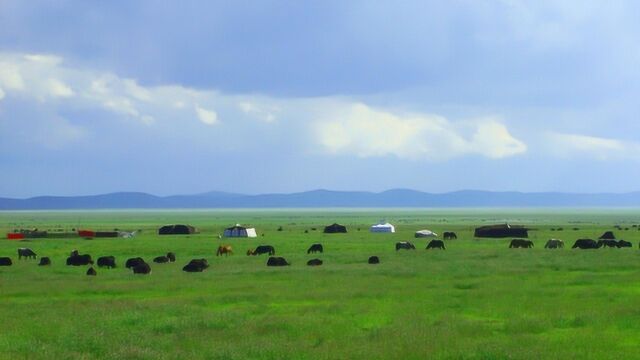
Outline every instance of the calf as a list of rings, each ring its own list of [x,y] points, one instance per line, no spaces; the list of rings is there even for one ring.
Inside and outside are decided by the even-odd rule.
[[[379,264],[380,262],[379,258],[377,257],[379,256],[372,256],[368,258],[368,264]]]
[[[12,261],[11,258],[7,257],[0,257],[0,266],[10,266],[12,265]]]
[[[318,252],[323,253],[323,245],[318,243],[314,244],[312,244],[310,248],[307,250],[307,254],[314,253]]]
[[[41,257],[38,265],[41,266],[46,266],[51,265],[51,262],[49,257]]]
[[[524,239],[513,239],[510,243],[509,248],[532,248],[534,245],[532,241]]]
[[[323,261],[319,259],[312,259],[307,262],[308,267],[309,266],[319,266],[323,264]]]
[[[115,257],[113,256],[104,256],[99,258],[98,257],[97,263],[98,267],[116,268]]]
[[[414,245],[411,243],[407,241],[402,241],[404,242],[397,242],[395,246],[396,251],[401,250],[399,249],[414,250],[416,249]]]
[[[92,267],[91,267],[87,270],[86,275],[91,276],[96,276],[97,274],[96,270]]]
[[[169,262],[169,258],[165,256],[159,256],[153,259],[154,264],[155,263],[165,263]]]
[[[443,238],[446,240],[452,240],[457,239],[457,234],[454,232],[444,232],[443,234]]]

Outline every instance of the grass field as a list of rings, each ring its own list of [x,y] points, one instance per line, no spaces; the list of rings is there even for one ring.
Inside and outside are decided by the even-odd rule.
[[[96,230],[143,230],[133,239],[36,239],[20,242],[0,240],[0,256],[11,256],[15,266],[0,268],[0,359],[32,358],[185,359],[360,359],[546,359],[557,358],[604,359],[640,358],[636,337],[640,330],[640,232],[631,225],[640,224],[640,210],[471,210],[341,210],[321,209],[315,210],[0,212],[0,234],[19,227],[46,229],[88,228]],[[475,240],[472,235],[475,226],[506,221],[531,226],[534,249],[508,249],[508,240]],[[73,248],[96,257],[115,254],[119,267],[113,270],[99,269],[97,278],[84,275],[87,268],[64,266],[64,259]],[[571,243],[581,237],[597,238],[604,230],[613,230],[618,237],[633,242],[633,249],[570,250]],[[122,266],[127,257],[140,256],[148,260],[174,250],[178,259],[175,264],[153,264],[150,276],[135,276]],[[414,230],[456,231],[460,239],[447,242],[447,251],[423,250],[428,240],[412,238]],[[293,265],[285,268],[266,268],[266,257],[247,257],[245,251],[259,244],[272,244]],[[185,236],[156,236],[155,229],[166,223],[188,223],[200,228],[200,234]],[[258,239],[218,239],[217,234],[236,223],[256,226]],[[17,261],[17,247],[30,247],[41,256],[52,257],[52,267],[37,267],[35,261]],[[308,245],[317,242],[324,244],[323,267],[306,267]],[[185,273],[180,270],[191,258],[207,258],[212,266],[203,273]],[[396,234],[370,234],[367,227],[383,218],[397,225]],[[322,235],[322,226],[339,221],[350,229],[348,234]],[[542,245],[551,237],[563,238],[568,247],[558,250],[545,250]],[[236,255],[216,259],[215,248],[221,243],[233,245]],[[413,240],[418,250],[395,252],[395,241]],[[375,266],[366,264],[369,255],[379,255],[382,264]],[[631,230],[615,230],[616,223]]]

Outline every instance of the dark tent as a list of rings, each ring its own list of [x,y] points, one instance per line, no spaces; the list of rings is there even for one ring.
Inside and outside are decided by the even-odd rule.
[[[347,229],[345,226],[334,223],[334,224],[327,226],[324,229],[324,233],[347,233]]]
[[[197,232],[196,228],[192,226],[186,225],[176,224],[174,225],[166,225],[162,227],[158,230],[158,234],[161,235],[171,235],[188,234],[192,234]]]
[[[598,238],[602,240],[604,239],[611,240],[615,240],[616,238],[612,231],[607,231],[603,234]]]
[[[484,226],[476,228],[474,233],[474,237],[481,238],[498,238],[515,237],[524,238],[528,237],[528,229],[523,226],[516,225],[502,224],[494,225]]]

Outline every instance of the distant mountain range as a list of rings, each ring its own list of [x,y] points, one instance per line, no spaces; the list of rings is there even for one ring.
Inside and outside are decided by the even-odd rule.
[[[191,195],[179,195],[162,197],[138,192],[124,192],[87,196],[42,196],[24,199],[0,198],[0,210],[93,209],[150,209],[173,208],[300,208],[323,207],[600,207],[640,207],[640,192],[585,194],[542,192],[538,193],[502,192],[479,191],[469,190],[436,194],[404,189],[395,189],[377,193],[369,192],[317,190],[297,193],[249,195],[220,192],[213,192]]]

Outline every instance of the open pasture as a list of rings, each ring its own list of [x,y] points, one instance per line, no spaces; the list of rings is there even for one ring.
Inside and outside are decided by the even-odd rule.
[[[640,210],[471,210],[403,210],[399,209],[349,210],[320,209],[316,210],[268,210],[32,212],[0,212],[0,230],[3,234],[15,228],[120,230],[142,230],[132,239],[43,238],[24,241],[0,240],[0,256],[11,256],[14,266],[0,268],[0,358],[94,358],[323,359],[409,359],[442,358],[449,359],[640,358],[636,337],[640,330],[640,231],[632,225],[640,224]],[[534,249],[508,249],[510,239],[473,239],[473,227],[500,222],[528,225]],[[72,249],[94,256],[115,255],[118,268],[99,269],[96,277],[85,276],[87,266],[73,267],[63,264]],[[571,245],[577,238],[596,238],[608,229],[634,245],[631,249],[571,250]],[[413,239],[414,231],[427,228],[436,232],[455,231],[459,239],[446,241],[447,250],[424,250],[429,239]],[[267,243],[292,264],[288,267],[266,268],[266,256],[245,256],[246,250]],[[257,239],[218,239],[224,228],[237,223],[256,227]],[[157,227],[170,223],[186,223],[198,227],[200,234],[177,236],[157,236]],[[141,255],[152,266],[152,275],[134,275],[124,267],[125,259]],[[17,247],[28,247],[52,260],[52,266],[39,267],[36,260],[17,260]],[[181,269],[190,259],[207,258],[211,266],[204,273],[184,273]],[[396,225],[396,234],[371,234],[367,228],[383,218]],[[322,227],[335,222],[348,226],[348,234],[322,234]],[[177,254],[176,263],[154,264],[150,260],[171,250]],[[565,240],[565,249],[544,250],[544,243],[551,237]],[[219,244],[230,244],[236,254],[226,257],[214,256]],[[406,240],[413,242],[418,249],[395,251],[394,243]],[[306,255],[306,249],[313,243],[323,243],[324,254]],[[307,267],[306,260],[317,257],[325,261],[321,267]],[[381,257],[379,266],[365,263],[371,254]]]

